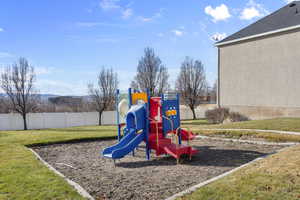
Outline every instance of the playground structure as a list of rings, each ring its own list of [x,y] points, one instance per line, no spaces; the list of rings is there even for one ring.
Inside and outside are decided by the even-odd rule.
[[[181,155],[186,154],[191,159],[193,155],[198,151],[190,146],[190,141],[196,138],[194,134],[181,128],[180,123],[179,94],[162,94],[161,97],[150,97],[149,92],[140,92],[134,91],[133,93],[130,87],[128,93],[128,112],[123,106],[127,106],[127,102],[119,101],[119,90],[117,90],[116,100],[117,108],[118,143],[110,147],[104,149],[102,153],[104,157],[113,159],[114,160],[122,158],[131,152],[134,154],[135,149],[144,141],[146,144],[146,157],[149,161],[151,150],[155,150],[156,156],[166,154],[170,155],[176,159],[178,164]],[[125,118],[125,123],[120,123],[120,112]],[[187,141],[187,144],[182,144],[182,141]]]

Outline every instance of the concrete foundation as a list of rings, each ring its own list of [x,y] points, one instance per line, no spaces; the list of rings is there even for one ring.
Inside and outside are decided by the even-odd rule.
[[[253,106],[225,106],[228,108],[232,111],[238,112],[254,120],[261,119],[267,119],[283,117],[300,117],[300,107],[273,107]]]

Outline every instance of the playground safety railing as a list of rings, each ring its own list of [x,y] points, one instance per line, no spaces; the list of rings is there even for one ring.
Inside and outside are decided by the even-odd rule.
[[[166,119],[170,122],[171,126],[172,133],[174,131],[173,126],[174,128],[173,121],[171,119],[163,115],[161,116]]]
[[[175,144],[178,145],[179,143],[179,137],[178,130],[180,130],[180,127],[179,127],[175,130],[175,134],[172,135],[173,138],[175,138]],[[166,119],[170,122],[171,126],[171,130],[173,130],[170,132],[174,133],[174,129],[173,126],[174,128],[173,121],[171,119],[163,115],[162,117]]]
[[[187,128],[188,135],[187,138],[187,144],[190,148],[191,147],[191,143],[190,138],[191,132],[190,128]],[[190,161],[192,159],[192,155],[190,153],[189,157]]]

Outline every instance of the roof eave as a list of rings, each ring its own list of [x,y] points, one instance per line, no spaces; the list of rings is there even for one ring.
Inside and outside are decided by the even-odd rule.
[[[243,41],[257,38],[271,35],[292,30],[300,28],[300,25],[295,25],[297,26],[292,26],[285,28],[280,29],[273,31],[271,31],[259,34],[249,36],[241,38],[236,39],[223,42],[217,43],[215,45],[216,47],[232,44],[239,42],[241,42]]]

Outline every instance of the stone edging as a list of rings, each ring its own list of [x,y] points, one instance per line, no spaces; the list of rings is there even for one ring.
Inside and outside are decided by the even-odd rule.
[[[63,178],[72,186],[73,186],[76,191],[83,197],[90,200],[95,200],[87,191],[78,184],[75,182],[69,179],[61,173],[58,171],[52,166],[40,157],[33,149],[29,148],[29,149],[36,157],[39,160],[47,167],[56,174]]]

